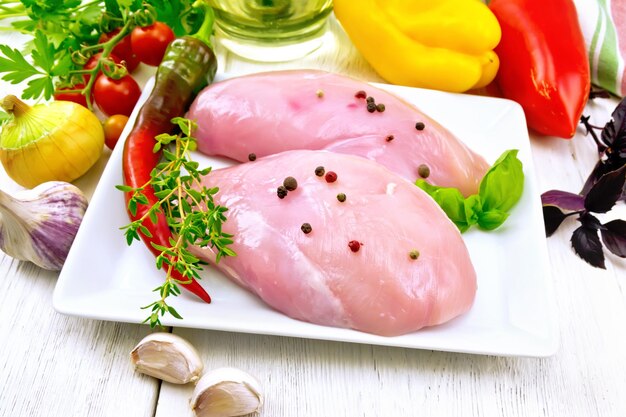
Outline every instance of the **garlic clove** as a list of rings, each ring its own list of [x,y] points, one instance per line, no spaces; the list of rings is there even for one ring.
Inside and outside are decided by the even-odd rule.
[[[263,403],[261,384],[256,378],[242,370],[230,367],[224,367],[207,372],[198,382],[191,397],[191,406],[196,416],[201,417],[231,417],[247,415],[258,411]]]
[[[156,378],[175,384],[184,384],[197,381],[202,373],[203,363],[196,349],[187,341],[179,336],[170,333],[160,332],[150,334],[140,341],[131,353],[131,360],[137,371]]]

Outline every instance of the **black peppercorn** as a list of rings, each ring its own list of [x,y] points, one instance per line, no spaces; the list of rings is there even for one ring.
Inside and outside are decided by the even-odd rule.
[[[325,168],[322,166],[317,166],[315,170],[315,175],[319,177],[320,177],[324,176],[325,172]]]
[[[370,103],[367,103],[367,111],[371,113],[375,112],[376,110],[376,104],[372,102],[368,102]]]
[[[298,184],[295,178],[290,176],[291,177],[286,177],[283,182],[283,186],[289,191],[292,191],[296,189]]]
[[[418,122],[415,124],[415,128],[419,131],[424,130],[425,126],[426,125],[422,122]]]
[[[312,231],[312,226],[308,223],[303,223],[301,227],[301,229],[303,233],[308,234]]]
[[[250,153],[248,156],[249,161],[255,161],[256,159],[257,158],[255,153]]]
[[[288,193],[288,190],[282,185],[277,188],[277,196],[281,199],[285,198]]]

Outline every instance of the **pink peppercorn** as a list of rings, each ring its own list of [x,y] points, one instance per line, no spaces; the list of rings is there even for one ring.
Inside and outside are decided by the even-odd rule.
[[[353,240],[348,243],[348,245],[349,247],[352,252],[358,252],[362,244],[359,242],[355,240]]]

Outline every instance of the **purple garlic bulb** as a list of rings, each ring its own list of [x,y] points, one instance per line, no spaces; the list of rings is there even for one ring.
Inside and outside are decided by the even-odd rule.
[[[45,269],[52,270],[60,270],[63,266],[82,220],[88,204],[87,200],[80,189],[69,183],[58,181],[51,181],[39,185],[31,190],[26,190],[19,192],[12,196],[0,190],[0,249],[8,255],[16,259],[30,261]]]

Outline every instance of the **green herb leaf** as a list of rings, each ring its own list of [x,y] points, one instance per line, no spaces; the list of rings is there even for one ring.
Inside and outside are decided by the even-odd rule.
[[[172,306],[168,306],[167,308],[169,313],[173,316],[178,319],[182,319],[183,318]]]
[[[123,192],[130,192],[135,190],[131,187],[126,185],[116,185],[115,188]]]
[[[148,183],[136,189],[126,186],[115,186],[119,190],[125,192],[135,191],[129,202],[129,210],[136,216],[139,204],[151,206],[139,219],[129,225],[127,232],[150,237],[151,233],[146,221],[157,222],[157,210],[166,221],[172,233],[168,240],[167,245],[150,242],[151,246],[160,252],[155,259],[156,268],[166,267],[167,274],[165,283],[157,289],[160,299],[152,304],[156,314],[145,320],[153,325],[159,325],[158,318],[168,313],[175,317],[180,318],[177,312],[165,300],[171,295],[177,296],[180,292],[176,284],[177,278],[171,274],[174,269],[185,278],[179,281],[184,284],[200,277],[199,272],[206,263],[195,256],[186,248],[193,245],[216,247],[216,263],[224,256],[236,256],[235,252],[227,246],[233,243],[232,236],[222,232],[222,224],[226,219],[225,213],[228,208],[215,204],[212,197],[220,190],[216,187],[207,188],[202,185],[204,179],[202,172],[210,173],[210,168],[198,171],[199,164],[190,158],[190,144],[194,139],[190,136],[196,124],[184,118],[176,118],[171,121],[179,126],[182,133],[178,135],[161,134],[156,137],[156,144],[161,146],[163,160],[151,173],[151,177]],[[153,189],[157,202],[150,202],[143,190]],[[133,241],[127,236],[128,242]]]
[[[521,161],[517,158],[518,150],[508,150],[502,154],[489,170],[481,181],[479,191],[483,206],[483,211],[497,210],[505,212],[509,210],[515,205],[522,195],[524,183],[524,178],[523,169]]]
[[[450,220],[454,222],[461,232],[465,232],[470,227],[477,224],[482,230],[493,230],[499,227],[509,216],[508,212],[519,200],[523,191],[524,177],[522,164],[517,157],[518,150],[510,150],[503,153],[489,170],[481,181],[478,193],[464,198],[458,189],[431,185],[421,178],[416,181],[416,185],[430,195],[444,211]]]
[[[1,78],[4,80],[14,84],[20,83],[30,77],[37,75],[42,75],[43,73],[35,68],[34,66],[27,62],[25,58],[21,53],[21,52],[6,45],[0,45],[0,73],[7,73]]]
[[[51,73],[54,66],[55,58],[55,50],[53,46],[49,44],[47,39],[41,30],[37,30],[35,34],[34,45],[35,49],[31,53],[35,65],[43,69],[43,71],[49,74]]]
[[[463,232],[469,228],[469,225],[466,219],[465,204],[465,199],[457,188],[449,188],[433,186],[422,179],[418,179],[416,182],[417,186],[428,193],[444,211],[449,218],[455,223],[459,229]]]

